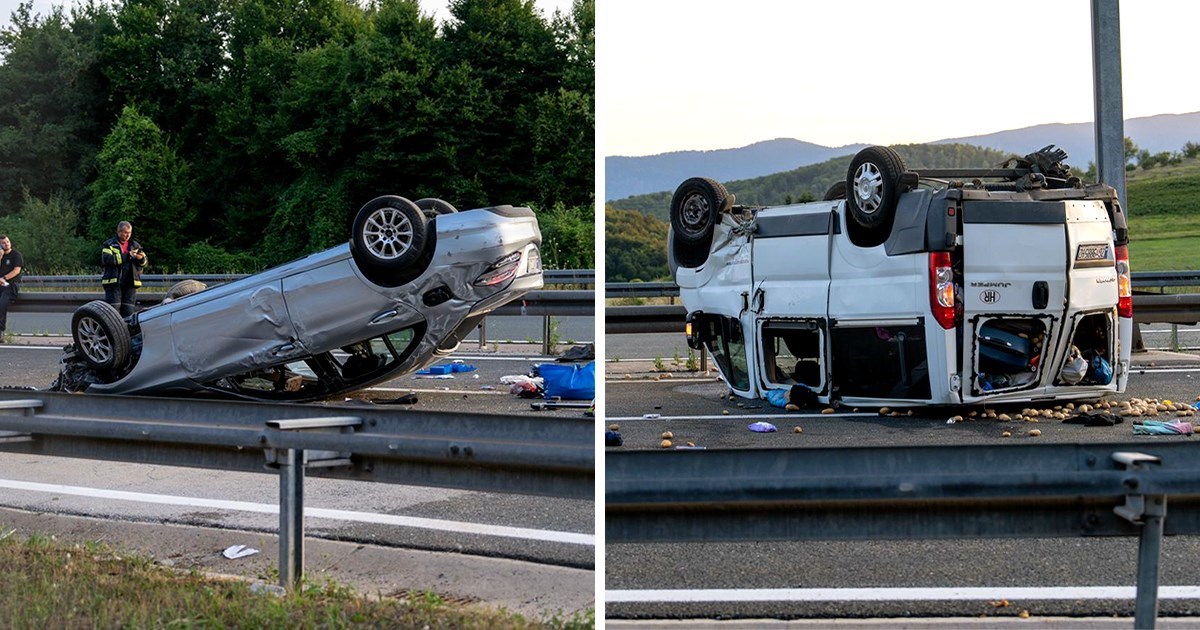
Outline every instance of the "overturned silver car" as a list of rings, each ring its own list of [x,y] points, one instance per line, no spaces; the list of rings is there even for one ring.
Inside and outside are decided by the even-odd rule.
[[[224,285],[208,288],[146,309],[124,319],[106,302],[95,301],[78,308],[71,321],[74,344],[66,349],[62,370],[52,389],[120,394],[182,394],[213,393],[249,399],[305,401],[319,399],[362,388],[422,368],[451,353],[488,312],[543,285],[539,226],[531,209],[504,205],[459,212],[446,201],[383,196],[370,201],[356,214],[350,242]]]

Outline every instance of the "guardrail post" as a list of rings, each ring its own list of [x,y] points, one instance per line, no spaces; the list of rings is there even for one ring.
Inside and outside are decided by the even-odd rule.
[[[486,339],[487,334],[486,331],[487,318],[485,317],[480,320],[479,329],[479,342],[478,346],[480,350],[485,349],[487,340]]]
[[[1171,326],[1171,330],[1169,346],[1171,351],[1177,351],[1180,349],[1178,331],[1178,324],[1172,323]]]
[[[542,351],[543,355],[550,355],[551,336],[550,331],[551,328],[550,323],[550,316],[548,315],[543,316],[543,325],[542,340],[543,338]]]
[[[1114,508],[1114,514],[1140,527],[1135,609],[1135,629],[1153,629],[1156,625],[1159,572],[1163,526],[1166,510],[1166,495],[1145,495],[1140,492],[1141,481],[1135,474],[1147,471],[1151,464],[1161,464],[1159,457],[1133,452],[1117,452],[1112,455],[1114,461],[1132,475],[1122,480],[1129,493],[1125,495],[1125,503]]]
[[[304,498],[304,451],[300,449],[286,449],[279,464],[280,478],[280,503],[279,564],[280,586],[289,590],[299,585],[303,573],[304,561],[304,533],[303,520]]]

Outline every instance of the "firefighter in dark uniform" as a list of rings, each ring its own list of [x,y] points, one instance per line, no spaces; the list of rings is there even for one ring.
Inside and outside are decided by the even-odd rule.
[[[105,292],[105,300],[120,312],[122,317],[128,317],[134,313],[137,288],[141,286],[141,274],[148,261],[139,243],[132,239],[132,226],[127,220],[118,223],[116,235],[104,242],[101,251],[101,264],[103,268],[101,283]]]

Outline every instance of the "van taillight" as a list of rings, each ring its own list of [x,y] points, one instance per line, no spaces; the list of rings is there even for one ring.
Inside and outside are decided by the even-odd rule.
[[[1115,247],[1118,288],[1118,315],[1122,317],[1131,318],[1133,314],[1131,278],[1128,250],[1127,245],[1119,245]]]
[[[930,285],[930,302],[933,315],[937,322],[945,329],[951,329],[955,327],[955,296],[952,270],[949,252],[932,252],[929,259],[930,269],[929,281]]]

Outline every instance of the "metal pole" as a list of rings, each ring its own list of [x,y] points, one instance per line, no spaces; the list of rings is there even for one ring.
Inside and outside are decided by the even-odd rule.
[[[1119,0],[1092,0],[1091,5],[1095,117],[1096,164],[1099,181],[1109,185],[1116,189],[1121,206],[1127,209],[1125,189],[1125,170],[1119,17]]]
[[[1166,497],[1162,495],[1145,497],[1145,509],[1139,542],[1137,580],[1137,591],[1135,609],[1135,629],[1155,629],[1158,606],[1157,600],[1163,524],[1166,511]]]
[[[543,355],[549,355],[551,342],[550,335],[550,316],[543,316],[543,335],[542,333],[543,342],[542,351]]]
[[[280,466],[280,503],[279,564],[280,586],[289,590],[299,585],[303,572],[304,538],[303,520],[304,498],[303,488],[304,482],[304,451],[300,449],[286,449],[284,461]]]
[[[486,328],[487,319],[485,318],[481,319],[479,327],[479,344],[478,346],[480,350],[485,349],[486,345],[486,339],[487,335]]]

